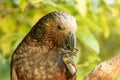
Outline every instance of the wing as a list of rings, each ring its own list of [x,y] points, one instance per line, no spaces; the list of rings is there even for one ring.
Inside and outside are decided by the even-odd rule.
[[[11,80],[67,80],[66,77],[66,70],[65,65],[59,65],[58,62],[60,60],[57,60],[58,54],[57,55],[58,51],[58,48],[56,47],[51,50],[47,51],[46,48],[43,48],[44,46],[43,47],[38,49],[37,47],[29,46],[25,46],[26,43],[21,43],[15,51],[12,58],[11,69]]]

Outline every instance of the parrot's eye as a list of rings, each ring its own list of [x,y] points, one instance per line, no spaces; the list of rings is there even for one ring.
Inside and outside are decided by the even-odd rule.
[[[65,28],[59,25],[56,27],[60,30],[64,30]]]

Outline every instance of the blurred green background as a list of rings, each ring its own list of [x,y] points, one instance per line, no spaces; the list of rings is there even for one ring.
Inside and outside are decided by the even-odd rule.
[[[20,42],[30,30],[34,24],[38,21],[38,19],[49,12],[54,11],[64,11],[71,14],[76,17],[77,25],[77,33],[76,31],[77,39],[77,46],[79,50],[79,52],[76,57],[74,57],[75,63],[76,61],[77,71],[77,80],[81,80],[93,69],[95,65],[105,60],[107,60],[114,56],[119,54],[120,50],[120,0],[0,0],[0,80],[10,80],[10,61],[12,53]],[[119,76],[116,80],[120,80]]]

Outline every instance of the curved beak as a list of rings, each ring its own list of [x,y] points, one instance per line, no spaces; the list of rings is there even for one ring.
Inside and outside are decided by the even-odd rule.
[[[76,46],[76,37],[74,32],[70,32],[72,33],[68,33],[70,34],[68,35],[65,43],[67,48],[68,49],[72,51]]]

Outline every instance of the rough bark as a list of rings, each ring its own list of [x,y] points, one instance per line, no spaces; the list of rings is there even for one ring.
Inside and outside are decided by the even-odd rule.
[[[85,80],[115,80],[115,79],[119,74],[120,76],[120,55],[116,56],[109,60],[103,62],[97,65],[84,79]]]

